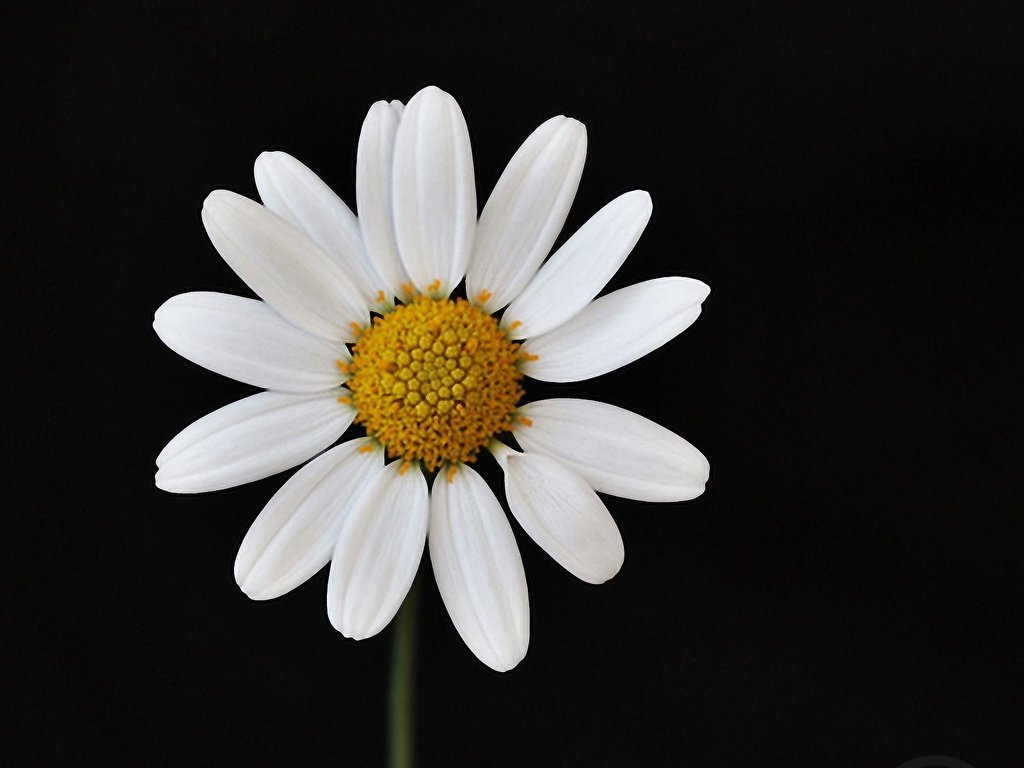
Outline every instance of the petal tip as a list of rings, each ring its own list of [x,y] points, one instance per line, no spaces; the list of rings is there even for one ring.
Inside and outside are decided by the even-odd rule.
[[[158,469],[154,476],[154,483],[157,488],[168,493],[175,493],[179,492],[174,486],[173,481],[169,481],[165,469],[159,466],[160,458],[163,454],[157,457]]]
[[[331,620],[333,628],[345,637],[349,639],[357,642],[368,639],[378,633],[381,630],[373,631],[369,631],[364,628],[358,628],[349,626],[344,622],[339,619],[338,621]]]
[[[254,596],[257,591],[248,582],[249,573],[239,573],[237,564],[236,562],[234,577],[239,590],[248,598],[252,600],[258,599]]]
[[[204,201],[204,208],[209,204],[222,200],[229,200],[237,194],[225,189],[215,189],[208,194]]]
[[[257,173],[269,162],[273,162],[273,156],[277,154],[277,152],[272,150],[263,150],[256,158],[254,162],[254,167]]]
[[[239,584],[239,588],[246,597],[255,602],[264,602],[272,599],[278,596],[276,593],[268,592],[265,586],[261,589],[259,585],[255,585],[250,583],[243,584]]]
[[[576,118],[570,117],[565,117],[565,123],[579,138],[586,139],[587,137],[587,129],[585,124]]]
[[[263,198],[263,193],[259,188],[265,187],[272,177],[276,167],[280,167],[281,163],[285,161],[291,157],[282,151],[272,150],[265,150],[256,157],[253,168],[254,176],[258,190]]]
[[[414,101],[418,102],[426,100],[442,100],[449,99],[452,97],[437,86],[431,84],[422,88],[410,99],[409,103],[410,107]]]
[[[624,553],[622,553],[606,567],[589,574],[577,574],[580,579],[587,583],[594,585],[601,585],[609,581],[617,575],[620,571],[624,562]]]
[[[228,190],[221,189],[217,189],[210,192],[204,200],[201,209],[201,217],[204,224],[208,226],[211,222],[211,217],[222,215],[236,200],[240,196]]]
[[[526,656],[528,646],[524,645],[521,649],[515,649],[505,654],[501,658],[495,657],[486,659],[480,658],[480,661],[493,670],[500,673],[509,672],[518,666]]]

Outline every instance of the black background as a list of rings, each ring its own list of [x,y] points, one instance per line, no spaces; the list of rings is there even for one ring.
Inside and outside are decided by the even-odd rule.
[[[16,764],[371,765],[383,762],[389,631],[361,644],[345,640],[326,621],[323,573],[279,601],[250,603],[232,580],[233,555],[250,522],[287,475],[221,493],[177,498],[152,487],[153,457],[188,422],[251,390],[190,365],[162,346],[149,326],[154,309],[170,295],[195,289],[247,292],[209,245],[197,214],[207,192],[224,187],[255,197],[250,165],[262,149],[285,149],[305,161],[352,204],[357,133],[367,106],[436,83],[457,97],[470,125],[481,204],[513,151],[539,122],[561,112],[587,123],[588,162],[567,233],[613,196],[636,187],[651,191],[656,211],[643,238],[611,288],[670,273],[698,277],[713,287],[699,322],[656,354],[596,381],[529,391],[606,399],[656,419],[701,447],[713,465],[708,492],[693,503],[657,505],[607,499],[627,544],[624,570],[602,588],[575,581],[518,532],[531,590],[532,644],[524,663],[504,676],[485,669],[460,642],[428,577],[421,606],[420,753],[422,765],[897,765],[920,754],[952,754],[980,768],[1024,762],[1024,632],[1017,376],[1022,204],[1022,19],[1014,4],[680,5],[478,3],[423,11],[392,4],[85,7],[63,13],[32,6],[5,12],[5,288],[5,528],[3,561],[6,715],[2,745]]]

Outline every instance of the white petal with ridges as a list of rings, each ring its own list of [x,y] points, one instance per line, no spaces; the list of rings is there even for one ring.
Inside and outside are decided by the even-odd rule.
[[[282,151],[267,151],[258,156],[254,166],[254,173],[257,189],[266,208],[292,223],[301,230],[318,246],[335,259],[366,299],[372,298],[384,285],[368,268],[358,221],[347,205],[314,173],[297,159]]]
[[[353,421],[354,409],[338,402],[336,392],[302,395],[264,392],[240,400],[223,407],[194,422],[171,440],[157,457],[156,485],[164,490],[180,493],[195,493],[222,489],[261,479],[299,464],[331,445]]]
[[[394,141],[402,111],[402,102],[379,101],[371,106],[365,119],[359,137],[356,166],[356,196],[360,227],[369,263],[382,280],[388,297],[403,296],[401,285],[409,280],[399,255],[394,228],[392,184],[393,180]]]
[[[527,340],[522,347],[524,353],[539,357],[521,364],[525,375],[544,381],[567,382],[584,380],[609,372],[640,358],[666,343],[691,325],[700,313],[700,306],[711,290],[703,282],[683,277],[667,277],[647,281],[615,291],[594,301],[567,322],[549,332]]]
[[[586,128],[578,121],[561,115],[547,120],[529,136],[512,158],[499,179],[482,212],[477,226],[472,257],[467,272],[467,295],[474,300],[483,292],[491,295],[480,303],[485,312],[490,313],[506,305],[522,291],[547,255],[563,226],[576,193],[583,169],[587,144]]]
[[[257,203],[232,192],[219,190],[210,194],[204,203],[202,217],[211,241],[225,260],[250,288],[289,321],[327,340],[348,342],[356,338],[350,323],[364,324],[370,319],[366,300],[338,263],[296,227]]]
[[[447,296],[465,274],[472,246],[477,213],[473,161],[468,131],[462,112],[454,98],[433,85],[418,92],[405,107],[395,138],[393,182],[394,219],[396,237],[402,262],[416,288],[429,294]]]
[[[234,573],[237,584],[251,599],[266,600],[285,594],[306,581],[329,562],[344,522],[368,484],[383,471],[383,454],[369,437],[349,441],[326,452],[303,467],[282,486],[255,520],[243,540],[235,560]]]
[[[583,477],[553,457],[539,453],[521,453],[509,451],[497,457],[505,472],[506,497],[513,515],[529,536],[557,562],[572,574],[589,583],[600,584],[613,577],[620,570],[624,557],[623,543],[618,528],[604,504]]]
[[[424,549],[429,517],[428,488],[421,471],[415,465],[402,475],[400,461],[394,461],[368,486],[343,526],[332,559],[327,595],[328,616],[333,626],[345,636],[355,639],[364,639],[380,632],[396,614],[414,579]]]
[[[326,341],[290,324],[262,301],[213,292],[195,292],[173,296],[156,311],[153,325],[157,334],[166,345],[186,359],[224,376],[259,387],[286,392],[317,392],[336,388],[346,379],[336,362],[350,360],[349,352],[343,344]]]
[[[553,254],[503,314],[501,325],[515,338],[527,338],[545,333],[568,321],[585,307],[601,291],[623,263],[639,239],[651,216],[652,206],[649,194],[643,191],[631,191],[617,197],[597,212]]]
[[[577,399],[547,399],[520,406],[517,413],[531,420],[531,426],[525,426],[520,419],[514,429],[515,438],[524,449],[552,455],[576,471],[596,490],[625,498],[660,502],[692,499],[702,493],[709,475],[709,464],[699,450],[675,433],[631,411],[596,401]]]
[[[516,542],[505,514],[485,481],[470,466],[459,466],[450,483],[443,472],[437,475],[431,493],[430,527],[428,540],[432,566],[440,594],[458,632],[471,651],[486,665],[498,671],[506,671],[517,665],[525,655],[529,641],[529,602],[524,570]]]

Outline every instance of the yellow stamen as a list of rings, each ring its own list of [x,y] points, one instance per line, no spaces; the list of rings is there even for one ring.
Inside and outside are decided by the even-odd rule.
[[[349,326],[353,331],[354,336],[358,338],[362,334],[364,330],[362,326],[358,323],[354,321],[349,322]]]
[[[398,471],[400,476],[404,476],[408,471],[411,465],[411,461],[407,459],[402,464]]]
[[[453,483],[457,472],[457,466],[452,464],[449,468],[446,474],[446,479],[449,484]]]
[[[495,319],[464,299],[454,301],[421,295],[379,319],[363,332],[352,351],[351,375],[347,383],[357,410],[356,422],[385,447],[389,457],[419,462],[430,472],[444,465],[472,462],[494,435],[511,429],[515,407],[522,395],[519,345],[509,341]]]
[[[350,372],[351,368],[350,364],[344,361],[340,360],[336,360],[336,365],[342,372],[346,374]]]
[[[386,300],[386,293],[382,290],[378,290],[374,301],[378,304],[384,303]]]
[[[337,397],[337,402],[344,404],[350,404],[351,402],[351,397],[347,396],[341,396]]]
[[[367,443],[363,445],[358,449],[358,453],[369,453],[373,451],[376,447],[371,443]]]
[[[441,283],[440,279],[436,279],[426,287],[426,292],[430,293],[438,291],[440,288]]]
[[[517,414],[515,418],[516,423],[520,424],[527,427],[530,427],[534,424],[530,418]]]
[[[490,291],[485,290],[481,290],[478,294],[476,298],[477,303],[482,305],[486,303],[493,295]]]
[[[513,331],[517,329],[522,326],[522,321],[516,320],[509,325],[508,328],[509,331]]]

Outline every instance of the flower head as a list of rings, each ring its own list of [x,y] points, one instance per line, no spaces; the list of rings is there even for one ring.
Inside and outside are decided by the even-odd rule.
[[[597,492],[652,501],[684,500],[701,494],[708,476],[708,462],[690,443],[647,419],[612,405],[579,399],[550,399],[521,404],[528,378],[557,382],[582,381],[627,364],[669,341],[695,321],[709,289],[699,281],[678,277],[650,280],[596,298],[637,242],[651,214],[650,196],[639,191],[624,193],[597,212],[545,262],[577,191],[587,147],[583,124],[560,115],[541,124],[514,154],[478,218],[469,134],[461,110],[451,95],[429,86],[408,102],[374,103],[363,124],[358,144],[356,194],[359,218],[311,171],[286,153],[268,151],[257,159],[254,176],[263,205],[227,191],[214,191],[203,205],[203,223],[221,256],[261,300],[203,292],[176,295],[158,309],[153,326],[169,348],[210,370],[267,390],[223,407],[185,428],[157,456],[157,486],[186,494],[214,490],[260,479],[310,460],[280,488],[251,526],[236,556],[235,578],[252,599],[270,599],[292,590],[330,562],[327,598],[329,621],[347,637],[362,639],[378,632],[393,618],[411,585],[427,542],[440,593],[462,639],[485,664],[500,671],[514,667],[527,651],[530,609],[522,563],[508,520],[495,495],[471,465],[487,450],[504,470],[508,508],[529,536],[567,570],[587,582],[600,583],[615,575],[623,562],[622,537]],[[330,449],[354,422],[366,433]],[[465,280],[465,297],[452,296]],[[523,451],[508,447],[510,433]]]
[[[497,320],[465,300],[449,301],[420,296],[386,314],[373,318],[372,325],[361,334],[353,348],[353,363],[341,363],[350,374],[347,384],[357,414],[355,419],[395,457],[422,464],[429,473],[444,465],[472,462],[495,435],[511,430],[514,412],[523,392],[519,364],[525,355],[498,325]]]

